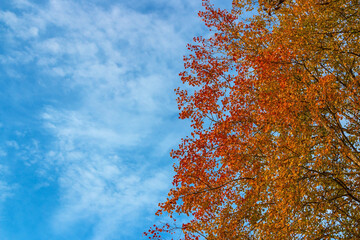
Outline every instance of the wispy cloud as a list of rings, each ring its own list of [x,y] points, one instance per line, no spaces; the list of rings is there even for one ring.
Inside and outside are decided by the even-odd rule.
[[[136,221],[143,221],[145,215],[154,211],[157,201],[159,201],[159,194],[169,187],[167,183],[170,175],[163,170],[149,173],[147,169],[142,168],[135,163],[133,167],[129,167],[127,163],[116,156],[110,156],[104,160],[104,155],[88,157],[88,163],[84,165],[80,164],[72,163],[71,167],[67,167],[65,171],[60,178],[60,185],[62,189],[62,206],[55,216],[54,227],[59,232],[69,230],[74,224],[80,221],[87,223],[95,222],[96,225],[93,239],[112,239],[114,234],[123,235],[129,234],[129,230],[140,223]]]
[[[58,207],[52,218],[54,230],[59,234],[70,231],[74,225],[83,222],[94,225],[92,239],[119,239],[118,235],[132,234],[130,229],[142,224],[147,215],[156,209],[157,202],[163,200],[171,181],[171,163],[168,158],[168,149],[177,144],[176,137],[187,129],[176,121],[177,116],[173,90],[178,83],[177,73],[182,66],[181,57],[184,53],[186,43],[196,30],[201,30],[194,14],[200,3],[185,1],[138,1],[131,7],[127,2],[100,6],[94,1],[67,1],[51,0],[42,7],[26,0],[14,1],[16,11],[0,11],[0,22],[6,25],[8,30],[5,35],[8,48],[6,55],[0,56],[0,60],[16,73],[18,64],[30,66],[37,76],[36,83],[48,92],[53,91],[54,97],[48,99],[38,112],[44,128],[52,137],[48,142],[50,150],[43,154],[42,174],[46,174],[46,169],[56,169],[59,191]],[[141,4],[149,6],[144,9]]]
[[[3,202],[12,196],[13,196],[14,190],[16,189],[16,185],[15,184],[11,184],[7,181],[6,180],[6,176],[10,175],[9,170],[5,165],[0,165],[0,204],[4,203]],[[6,152],[2,150],[0,150],[0,159],[6,156]]]

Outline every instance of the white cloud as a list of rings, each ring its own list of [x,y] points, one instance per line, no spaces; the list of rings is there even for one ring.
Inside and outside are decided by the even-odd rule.
[[[4,201],[10,197],[14,195],[13,194],[14,187],[10,185],[5,181],[1,181],[0,179],[0,203]]]
[[[16,185],[14,184],[9,184],[6,180],[6,176],[10,175],[9,174],[9,168],[2,164],[0,164],[0,204],[2,203],[9,198],[13,196],[14,190],[16,189]],[[0,207],[2,207],[1,204]],[[1,157],[3,157],[2,155]]]
[[[62,200],[63,206],[59,211],[55,217],[56,230],[63,231],[70,227],[77,222],[95,218],[97,223],[94,239],[106,239],[114,233],[119,233],[124,234],[127,230],[118,227],[133,223],[143,215],[144,210],[148,209],[147,212],[156,210],[156,204],[160,199],[158,195],[169,187],[167,182],[169,175],[163,171],[149,174],[146,169],[131,169],[124,163],[115,157],[109,157],[105,160],[103,156],[96,156],[100,159],[89,158],[90,162],[84,166],[80,165],[76,165],[69,167],[65,173],[60,179],[60,185],[63,191]]]
[[[26,14],[19,15],[9,12],[0,12],[0,20],[14,30],[8,37],[13,42],[27,41],[24,49],[12,48],[8,57],[2,62],[33,63],[41,78],[37,80],[45,87],[52,81],[59,81],[53,91],[71,92],[64,95],[77,100],[69,104],[63,99],[53,99],[51,104],[44,108],[41,115],[45,128],[54,138],[53,145],[45,156],[47,160],[43,165],[44,169],[49,168],[57,169],[60,195],[60,205],[53,218],[53,228],[59,232],[70,231],[73,225],[82,221],[92,221],[95,225],[93,239],[109,239],[127,224],[137,224],[144,214],[155,210],[157,203],[164,197],[171,182],[170,162],[159,164],[159,157],[168,156],[167,150],[177,144],[175,139],[184,128],[174,122],[177,110],[174,99],[173,88],[179,83],[177,75],[186,44],[196,29],[200,29],[197,22],[192,22],[197,17],[193,15],[197,6],[192,0],[182,1],[169,1],[159,0],[153,1],[154,6],[163,6],[171,11],[162,16],[159,11],[137,12],[137,8],[118,4],[107,8],[102,8],[86,1],[67,1],[51,0],[42,8],[24,0],[15,2],[19,8],[27,9]],[[44,176],[44,170],[38,170]],[[193,12],[186,13],[190,8]]]

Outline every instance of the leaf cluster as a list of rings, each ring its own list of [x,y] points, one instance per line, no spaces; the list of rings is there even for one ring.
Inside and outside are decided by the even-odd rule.
[[[360,239],[360,75],[360,2],[351,0],[234,0],[231,11],[217,9],[207,0],[203,0],[205,10],[199,14],[212,32],[209,38],[195,38],[194,44],[188,46],[191,53],[185,59],[185,71],[180,74],[182,81],[195,89],[190,95],[186,89],[177,89],[180,118],[191,118],[193,130],[191,136],[184,138],[178,149],[172,151],[172,157],[177,161],[173,183],[168,200],[160,205],[159,214],[166,212],[172,217],[177,213],[191,215],[192,220],[180,226],[186,239]],[[244,18],[250,10],[253,16]],[[173,231],[168,225],[164,231]]]

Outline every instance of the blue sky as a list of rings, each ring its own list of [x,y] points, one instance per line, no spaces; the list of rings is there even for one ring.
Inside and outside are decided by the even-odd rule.
[[[180,85],[179,72],[183,70],[182,56],[187,53],[186,45],[194,36],[207,35],[206,30],[196,13],[201,9],[201,0],[1,0],[0,5],[0,221],[0,240],[82,239],[97,240],[142,239],[142,232],[159,220],[154,215],[158,203],[164,200],[171,185],[173,160],[169,157],[169,153],[189,131],[189,122],[179,120],[173,89]],[[222,8],[231,2],[218,0],[214,3]]]

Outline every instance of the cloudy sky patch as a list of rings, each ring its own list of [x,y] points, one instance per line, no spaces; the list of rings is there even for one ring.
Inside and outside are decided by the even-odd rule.
[[[172,163],[169,153],[189,131],[188,124],[177,119],[177,108],[173,89],[181,84],[177,73],[183,70],[182,56],[186,54],[186,43],[191,42],[192,37],[204,34],[206,30],[196,14],[201,8],[201,1],[181,0],[100,1],[48,0],[35,1],[25,0],[4,0],[0,4],[0,86],[2,90],[0,94],[0,140],[2,144],[0,151],[0,233],[3,239],[97,239],[141,239],[144,231],[157,220],[154,215],[158,202],[164,200],[171,185]]]

